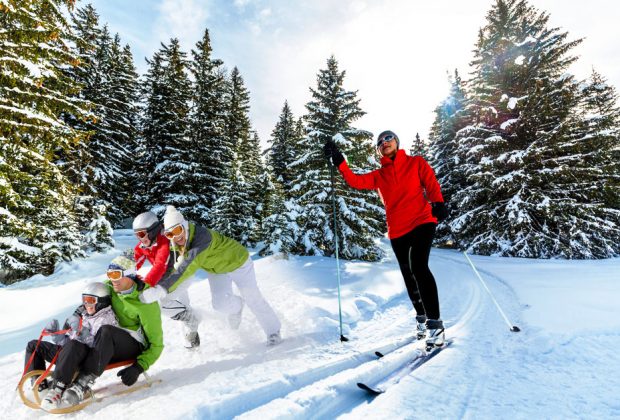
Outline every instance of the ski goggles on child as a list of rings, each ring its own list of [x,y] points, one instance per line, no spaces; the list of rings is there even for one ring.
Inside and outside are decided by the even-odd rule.
[[[112,280],[112,281],[121,279],[123,276],[123,270],[119,270],[113,269],[115,270],[108,270],[106,274],[107,274],[108,279]]]
[[[165,231],[164,234],[165,237],[170,240],[181,235],[184,231],[183,225],[179,224],[178,224]]]
[[[88,295],[83,295],[82,297],[82,301],[84,305],[96,305],[98,301],[98,299],[96,296]]]

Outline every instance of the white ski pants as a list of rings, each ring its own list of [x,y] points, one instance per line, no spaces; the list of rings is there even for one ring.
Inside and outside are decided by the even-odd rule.
[[[209,273],[208,278],[212,296],[212,305],[215,310],[228,315],[238,313],[241,309],[244,301],[256,317],[260,325],[267,336],[280,330],[281,324],[275,312],[263,296],[257,285],[253,262],[248,256],[248,260],[239,268],[229,273],[219,274],[213,274]],[[232,287],[233,281],[239,290],[241,297],[234,294]]]
[[[191,279],[188,279],[172,292],[166,295],[160,302],[161,313],[166,316],[175,320],[183,321],[189,332],[190,331],[196,331],[199,323],[199,320],[190,305],[189,300],[188,289],[191,284]]]

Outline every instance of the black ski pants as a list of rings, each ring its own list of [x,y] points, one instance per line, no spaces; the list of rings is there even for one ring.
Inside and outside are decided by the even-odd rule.
[[[41,341],[37,347],[38,340],[35,339],[28,342],[25,355],[25,365],[27,364],[36,348],[36,352],[34,356],[31,364],[28,368],[27,372],[34,370],[46,370],[46,362],[51,362],[54,357],[61,347],[53,343],[45,341]]]
[[[45,362],[51,362],[58,351],[58,357],[56,360],[52,376],[55,381],[60,382],[68,386],[72,381],[75,374],[79,369],[89,351],[89,347],[79,341],[73,340],[68,340],[62,347],[50,342],[41,341],[37,349],[36,345],[38,340],[33,340],[28,343],[26,351],[25,362],[27,363],[36,347],[36,352],[32,362],[28,369],[28,372],[34,370],[46,370]]]
[[[435,279],[428,266],[430,251],[436,228],[436,224],[428,223],[416,227],[405,235],[391,240],[391,244],[397,259],[409,296],[418,315],[425,315],[430,319],[440,319],[440,315],[438,293]]]
[[[94,341],[94,346],[87,355],[82,365],[82,372],[86,374],[93,374],[97,376],[101,375],[109,363],[118,362],[137,358],[143,351],[142,345],[125,330],[111,325],[106,325],[101,327],[98,331]]]

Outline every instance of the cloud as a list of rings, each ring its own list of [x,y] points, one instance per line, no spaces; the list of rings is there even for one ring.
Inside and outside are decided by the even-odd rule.
[[[201,38],[207,26],[209,3],[203,0],[162,0],[158,7],[159,14],[153,28],[153,37],[162,42],[167,43],[170,38],[178,38],[184,50],[189,50]]]

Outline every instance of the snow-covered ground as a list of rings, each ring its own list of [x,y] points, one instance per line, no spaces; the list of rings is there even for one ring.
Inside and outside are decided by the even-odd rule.
[[[422,418],[620,418],[620,259],[597,261],[559,261],[471,257],[512,323],[522,328],[520,333],[512,333],[462,255],[456,251],[433,249],[430,264],[438,282],[442,316],[455,343],[379,397],[371,398],[355,386],[356,382],[376,380],[406,360],[419,343],[395,349],[394,343],[403,343],[414,331],[414,315],[392,253],[382,263],[344,262],[343,267],[343,313],[347,343],[339,342],[335,259],[318,257],[264,258],[255,260],[259,285],[283,321],[283,344],[269,349],[254,316],[246,309],[239,331],[229,330],[225,318],[211,309],[209,288],[205,273],[199,274],[190,288],[192,302],[202,315],[200,350],[190,352],[183,347],[179,324],[164,318],[165,351],[148,373],[163,382],[149,389],[95,403],[70,418],[235,418]],[[14,390],[23,369],[23,351],[27,340],[37,337],[49,318],[64,319],[79,302],[82,287],[90,281],[103,280],[108,261],[135,242],[130,231],[115,231],[116,249],[82,261],[63,264],[51,277],[36,276],[17,285],[0,289],[0,411],[2,419],[37,418],[46,414],[23,406]],[[119,387],[115,374],[105,372],[96,385]],[[378,362],[373,354],[376,349],[388,353]]]

